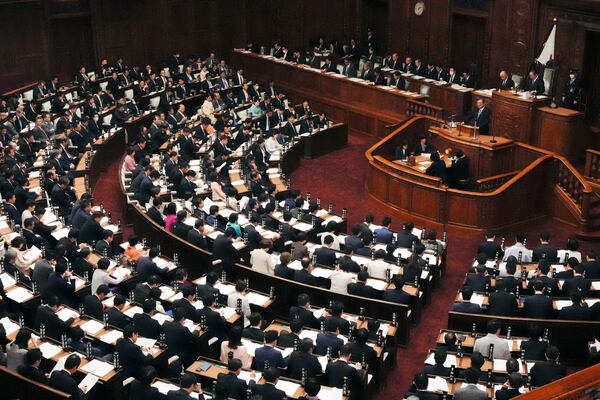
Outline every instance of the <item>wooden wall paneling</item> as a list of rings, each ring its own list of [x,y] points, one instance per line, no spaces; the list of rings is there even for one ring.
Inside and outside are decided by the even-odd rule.
[[[443,65],[448,65],[449,59],[449,41],[450,21],[450,4],[451,0],[437,0],[435,5],[428,7],[430,14],[429,39],[429,46],[427,60],[435,64],[440,63]]]
[[[409,37],[408,33],[409,31],[409,19],[413,9],[409,1],[405,0],[391,0],[389,4],[390,9],[389,13],[390,23],[388,24],[390,31],[390,52],[397,52],[401,55],[406,54],[408,49]]]
[[[511,0],[498,0],[490,2],[490,8],[489,27],[491,28],[490,41],[489,45],[490,49],[487,76],[483,75],[483,82],[486,87],[496,84],[499,78],[499,72],[502,70],[507,70],[509,74],[514,72],[510,63],[510,48],[508,45],[512,28],[510,21],[511,10],[510,5]]]
[[[0,66],[0,89],[5,92],[36,80],[44,78],[49,74],[47,48],[45,41],[47,34],[45,20],[41,1],[30,1],[25,3],[2,4],[0,15],[0,36],[4,39],[0,51],[0,58],[2,62]]]

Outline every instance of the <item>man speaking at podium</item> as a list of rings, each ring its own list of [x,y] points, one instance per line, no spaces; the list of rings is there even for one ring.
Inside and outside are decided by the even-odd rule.
[[[465,124],[469,125],[478,126],[480,134],[489,134],[489,127],[491,112],[487,107],[483,99],[478,99],[476,103],[476,109],[474,109],[467,114],[464,119]]]

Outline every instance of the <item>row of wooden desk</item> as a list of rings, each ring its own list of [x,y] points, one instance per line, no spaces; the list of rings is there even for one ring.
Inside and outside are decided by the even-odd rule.
[[[317,69],[242,50],[234,50],[231,55],[233,64],[240,67],[263,83],[274,81],[277,87],[283,89],[295,100],[309,99],[315,106],[328,112],[334,119],[347,123],[351,132],[381,137],[390,132],[388,126],[406,119],[408,100],[415,100],[443,108],[442,116],[448,120],[453,115],[458,120],[474,107],[477,99],[484,99],[492,111],[491,129],[496,136],[509,138],[565,155],[570,159],[576,158],[585,146],[585,139],[577,136],[583,126],[583,113],[559,107],[550,108],[551,99],[545,95],[533,98],[507,91],[477,90],[441,84],[436,81],[415,76],[404,76],[409,92],[385,86],[377,86],[357,78],[350,78],[334,73],[324,73]]]

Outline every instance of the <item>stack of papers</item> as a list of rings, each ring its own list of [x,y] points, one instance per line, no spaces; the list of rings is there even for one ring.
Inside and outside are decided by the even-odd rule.
[[[51,359],[62,351],[62,348],[51,343],[47,342],[43,342],[39,347],[39,348],[42,353],[43,357],[47,359]]]
[[[428,378],[428,382],[427,391],[435,392],[438,391],[446,392],[446,394],[449,390],[447,381],[442,377],[437,376],[435,377],[430,377]]]
[[[116,343],[117,340],[123,337],[123,333],[121,331],[115,330],[111,330],[100,337],[100,340],[108,344],[112,344]]]
[[[296,383],[289,381],[282,380],[280,379],[275,386],[277,388],[284,391],[289,398],[293,398],[297,396],[295,396],[296,391],[300,388],[300,385]]]
[[[342,400],[343,396],[343,390],[339,388],[325,387],[321,387],[321,389],[318,394],[317,397],[322,400]],[[323,370],[325,369],[324,367]]]
[[[92,336],[96,334],[101,331],[104,327],[103,324],[97,321],[93,320],[89,320],[84,323],[80,327],[85,333],[90,335]]]
[[[2,324],[5,330],[6,334],[6,336],[9,336],[18,331],[20,328],[18,324],[12,321],[7,317],[3,317],[5,318],[0,319],[0,324]]]
[[[247,299],[250,304],[254,304],[260,306],[261,306],[266,303],[269,299],[269,297],[255,292],[249,292],[246,296]]]
[[[451,367],[452,365],[456,366],[457,364],[456,356],[454,355],[448,354],[446,359],[443,365],[447,368]],[[425,364],[430,365],[435,365],[435,361],[434,356],[435,358],[435,353],[431,352],[425,361]]]
[[[79,383],[78,387],[84,391],[84,393],[88,393],[93,387],[97,382],[99,378],[96,376],[92,374],[87,374],[85,378]],[[85,386],[85,390],[83,389]]]
[[[6,293],[6,296],[12,300],[18,303],[23,303],[33,298],[34,297],[33,293],[26,289],[22,287],[17,287],[13,289]]]
[[[64,308],[54,314],[59,317],[62,321],[66,321],[71,318],[78,318],[80,314],[75,311],[68,308]]]
[[[92,374],[98,377],[103,377],[108,374],[114,370],[114,368],[112,364],[96,359],[94,359],[80,367],[81,370],[90,374]]]
[[[238,378],[243,380],[247,382],[245,383],[249,383],[251,379],[257,382],[261,379],[262,375],[260,372],[255,372],[255,375],[257,375],[253,378],[251,378],[251,372],[249,371],[242,370],[238,376]]]
[[[131,318],[136,314],[143,313],[143,311],[141,307],[137,306],[133,306],[124,312],[124,314]]]

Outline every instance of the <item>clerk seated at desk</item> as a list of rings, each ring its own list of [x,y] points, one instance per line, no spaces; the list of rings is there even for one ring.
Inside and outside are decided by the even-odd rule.
[[[410,153],[409,149],[408,148],[408,143],[405,139],[400,145],[396,147],[395,152],[395,160],[405,160],[409,157]]]
[[[429,143],[427,137],[423,135],[419,137],[419,142],[415,147],[414,152],[415,157],[424,153],[430,154],[434,152],[435,148],[430,144]]]
[[[509,90],[513,89],[515,85],[513,81],[505,70],[502,70],[499,75],[500,79],[498,83],[496,88],[500,90]]]
[[[487,108],[485,103],[483,99],[478,99],[476,103],[476,109],[474,109],[465,116],[464,121],[466,124],[476,126],[478,127],[481,134],[489,134],[489,126],[491,114],[489,108]]]
[[[469,182],[469,159],[460,149],[456,149],[452,158],[452,162],[449,173],[448,182],[451,187],[462,189],[467,189]]]
[[[430,158],[432,164],[427,168],[426,173],[427,175],[441,178],[442,182],[447,182],[448,175],[447,173],[445,161],[441,160],[440,154],[436,151],[432,152]]]
[[[522,90],[531,92],[535,91],[537,95],[542,95],[545,91],[545,84],[542,78],[540,77],[535,69],[529,71],[528,77],[521,84],[521,88]]]

